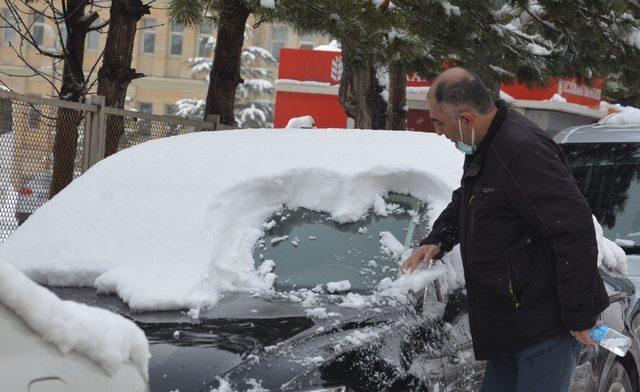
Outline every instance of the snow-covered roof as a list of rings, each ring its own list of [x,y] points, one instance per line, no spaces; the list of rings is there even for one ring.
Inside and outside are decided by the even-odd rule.
[[[84,285],[115,293],[135,309],[195,308],[215,304],[223,291],[257,290],[268,288],[274,281],[255,271],[252,248],[264,234],[262,224],[284,205],[328,212],[337,222],[356,221],[387,192],[408,193],[428,202],[435,214],[445,207],[460,178],[463,157],[449,141],[434,134],[388,131],[286,129],[282,130],[244,130],[199,133],[156,140],[127,149],[97,164],[33,214],[0,248],[0,261],[11,262],[39,282],[51,285]]]
[[[143,331],[132,322],[121,316],[105,310],[69,301],[62,301],[55,294],[33,282],[13,266],[5,262],[0,262],[0,302],[15,312],[29,327],[64,353],[74,351],[85,355],[102,366],[107,372],[113,374],[121,363],[130,361],[135,365],[143,376],[148,380],[148,361],[150,357],[148,342]]]

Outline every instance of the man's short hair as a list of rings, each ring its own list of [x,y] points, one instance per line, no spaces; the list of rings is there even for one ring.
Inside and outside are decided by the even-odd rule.
[[[435,86],[435,99],[438,104],[453,117],[457,116],[462,110],[469,109],[481,114],[486,114],[492,110],[495,106],[487,88],[478,76],[470,71],[466,70],[465,75],[453,80],[449,79],[440,80]]]

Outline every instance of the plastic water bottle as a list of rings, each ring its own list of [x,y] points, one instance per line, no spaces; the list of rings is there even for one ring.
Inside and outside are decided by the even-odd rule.
[[[630,347],[632,342],[630,338],[604,325],[592,327],[590,335],[600,346],[614,353],[619,356],[624,357]]]

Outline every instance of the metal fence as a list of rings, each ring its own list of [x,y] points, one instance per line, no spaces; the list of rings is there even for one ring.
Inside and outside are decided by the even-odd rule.
[[[86,103],[75,103],[18,94],[0,90],[0,242],[4,240],[39,207],[48,200],[53,175],[54,149],[57,134],[61,135],[64,130],[77,129],[77,137],[73,144],[73,136],[64,143],[68,148],[60,151],[64,159],[73,163],[73,179],[104,158],[108,144],[118,151],[150,140],[193,132],[232,129],[215,121],[201,121],[185,119],[175,116],[162,116],[139,112],[106,107],[103,97],[90,96]]]

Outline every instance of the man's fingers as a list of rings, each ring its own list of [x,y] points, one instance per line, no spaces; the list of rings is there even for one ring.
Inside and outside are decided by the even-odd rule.
[[[419,258],[412,255],[405,261],[402,268],[406,271],[413,272],[413,270],[415,270],[417,262],[419,261]]]
[[[426,264],[427,263],[433,259],[436,255],[438,253],[438,249],[434,247],[433,247],[428,250],[423,258],[423,260]]]

